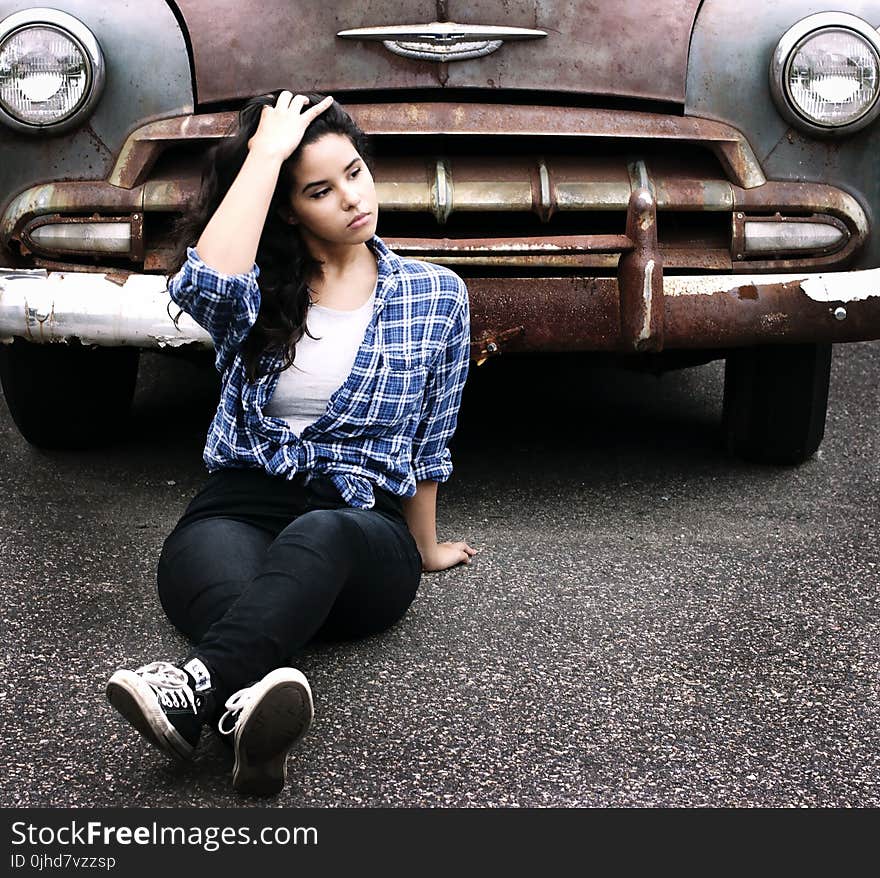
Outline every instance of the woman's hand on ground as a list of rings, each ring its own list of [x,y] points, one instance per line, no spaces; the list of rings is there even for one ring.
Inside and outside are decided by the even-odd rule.
[[[332,104],[333,99],[330,95],[316,105],[303,111],[309,100],[303,95],[293,95],[288,91],[282,91],[274,107],[267,106],[263,108],[257,130],[248,142],[249,151],[258,152],[270,158],[282,161],[288,158],[300,143],[306,129],[313,119]]]
[[[460,563],[470,563],[477,550],[471,547],[464,541],[452,542],[441,542],[429,549],[422,551],[423,571],[428,572],[435,572],[450,568]]]

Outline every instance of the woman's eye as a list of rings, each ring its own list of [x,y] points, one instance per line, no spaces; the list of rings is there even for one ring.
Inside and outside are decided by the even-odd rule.
[[[313,193],[308,196],[314,199],[322,198],[332,190],[329,187],[324,189],[320,190]],[[356,168],[350,173],[350,177],[353,178],[359,175],[362,169],[361,167]]]

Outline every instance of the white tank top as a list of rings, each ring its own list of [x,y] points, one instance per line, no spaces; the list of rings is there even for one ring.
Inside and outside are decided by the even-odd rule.
[[[283,419],[298,436],[307,425],[316,421],[325,411],[329,398],[344,382],[350,373],[371,318],[376,291],[358,309],[346,311],[330,308],[317,304],[310,305],[307,317],[307,326],[314,339],[305,334],[297,344],[294,364],[280,373],[277,386],[263,413],[270,416]]]

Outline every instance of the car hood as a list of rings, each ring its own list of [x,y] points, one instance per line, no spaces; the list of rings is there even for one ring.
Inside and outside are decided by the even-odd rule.
[[[484,0],[433,2],[423,0],[314,2],[298,0],[177,0],[177,7],[184,20],[192,47],[197,101],[202,105],[239,99],[283,88],[331,93],[429,88],[520,89],[623,97],[684,103],[689,39],[700,0],[619,0],[613,3],[572,0]],[[460,24],[489,25],[544,30],[546,37],[520,41],[507,40],[492,54],[443,64],[393,55],[381,42],[338,38],[339,31],[357,28],[430,23],[441,17]]]

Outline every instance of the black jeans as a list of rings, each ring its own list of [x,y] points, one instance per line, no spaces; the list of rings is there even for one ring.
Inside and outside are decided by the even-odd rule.
[[[306,485],[302,474],[289,481],[255,469],[226,469],[211,474],[163,545],[158,567],[158,591],[163,608],[173,624],[196,644],[193,653],[209,667],[220,706],[231,693],[260,679],[271,670],[288,664],[293,655],[317,634],[333,638],[361,637],[390,627],[405,613],[415,596],[421,574],[421,557],[402,514],[400,498],[376,487],[376,506],[368,511],[347,506],[328,477],[316,477]]]

